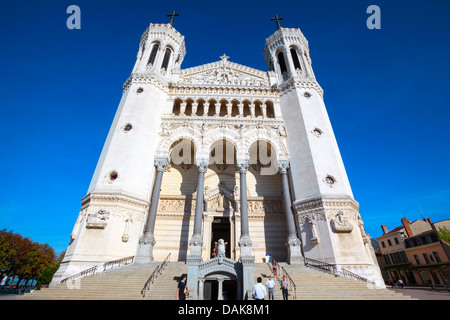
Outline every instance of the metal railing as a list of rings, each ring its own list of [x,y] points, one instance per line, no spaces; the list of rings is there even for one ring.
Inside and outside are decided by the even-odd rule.
[[[154,282],[158,275],[161,275],[164,270],[168,264],[169,260],[170,262],[170,257],[171,253],[168,254],[168,255],[162,263],[156,267],[146,282],[141,292],[142,295],[144,299],[146,294],[146,293]]]
[[[336,276],[342,276],[374,285],[376,283],[363,277],[350,271],[340,267],[336,265],[330,264],[320,261],[308,258],[305,258],[305,264],[307,267],[311,267],[326,271],[327,272],[331,273]]]
[[[116,267],[120,267],[122,265],[126,265],[134,262],[134,256],[129,256],[131,257],[127,257],[111,261],[103,263],[103,271],[106,271],[107,267],[108,268],[112,269]]]
[[[96,273],[98,266],[94,266],[94,267],[89,268],[78,273],[61,280],[60,283],[63,284],[69,281],[72,281],[83,277],[92,275]]]
[[[99,265],[98,265],[91,267],[78,273],[61,280],[60,282],[61,284],[81,278],[92,275],[96,274],[98,269]],[[134,256],[130,256],[130,257],[121,258],[119,259],[106,262],[103,265],[103,272],[108,268],[113,269],[111,268],[117,267],[122,265],[126,265],[132,263],[134,260]]]

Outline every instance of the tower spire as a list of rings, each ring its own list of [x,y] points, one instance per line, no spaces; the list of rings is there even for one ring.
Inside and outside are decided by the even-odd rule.
[[[179,14],[174,11],[173,10],[172,14],[169,14],[166,16],[171,17],[169,24],[172,26],[173,26],[174,17],[177,16],[179,16]]]

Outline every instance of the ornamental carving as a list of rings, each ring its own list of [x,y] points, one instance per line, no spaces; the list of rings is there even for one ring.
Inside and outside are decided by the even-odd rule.
[[[335,217],[330,220],[330,224],[333,231],[337,233],[348,233],[352,231],[353,230],[353,226],[344,216],[343,212],[339,211],[335,216]]]
[[[86,222],[86,228],[91,229],[104,229],[107,225],[110,214],[108,211],[101,209],[99,210],[93,214],[88,214]]]
[[[252,87],[269,87],[269,80],[266,72],[265,72],[241,65],[228,61],[228,57],[224,55],[220,61],[199,66],[182,70],[177,82],[180,85],[203,86],[229,86]]]

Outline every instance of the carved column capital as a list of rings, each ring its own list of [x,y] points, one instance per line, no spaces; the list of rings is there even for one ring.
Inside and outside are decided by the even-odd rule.
[[[279,160],[278,163],[278,167],[280,174],[286,174],[287,172],[288,167],[289,169],[290,164],[289,160]]]
[[[163,172],[168,169],[169,163],[169,159],[167,158],[155,158],[154,163],[158,172]]]
[[[249,166],[249,160],[238,160],[236,165],[240,173],[242,173],[246,174]]]
[[[201,172],[206,173],[208,168],[209,162],[207,159],[199,159],[201,160],[196,160],[196,166],[198,167],[198,171]]]

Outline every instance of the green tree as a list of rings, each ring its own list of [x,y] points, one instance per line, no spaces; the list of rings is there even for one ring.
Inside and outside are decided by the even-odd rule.
[[[443,228],[439,228],[439,230],[438,232],[441,239],[442,240],[443,240],[450,243],[450,231],[445,227]]]

